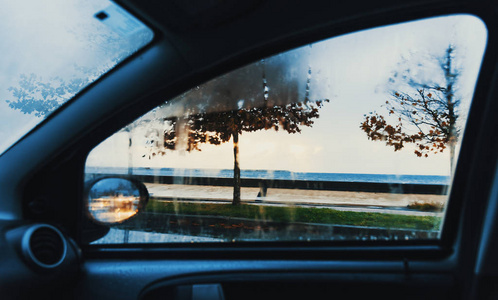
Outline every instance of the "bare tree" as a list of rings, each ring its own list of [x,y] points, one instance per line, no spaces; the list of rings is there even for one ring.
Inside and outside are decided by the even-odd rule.
[[[443,152],[449,147],[451,168],[453,168],[455,149],[461,131],[457,124],[461,100],[455,93],[459,72],[455,65],[455,49],[451,44],[445,51],[444,56],[437,58],[440,75],[434,74],[434,78],[428,79],[418,78],[407,70],[401,78],[408,90],[392,90],[390,99],[386,101],[384,106],[391,117],[389,120],[382,115],[374,112],[366,115],[360,127],[371,141],[384,141],[396,151],[403,149],[406,143],[412,143],[416,145],[415,154],[419,157],[428,157],[430,153],[435,154]],[[394,124],[388,121],[394,119]]]

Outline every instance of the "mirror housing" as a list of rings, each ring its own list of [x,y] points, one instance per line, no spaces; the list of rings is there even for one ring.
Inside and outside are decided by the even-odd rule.
[[[149,198],[149,194],[145,185],[141,182],[132,178],[112,176],[113,177],[103,177],[90,181],[87,185],[85,196],[85,207],[88,217],[93,221],[99,224],[109,225],[118,224],[130,219],[135,216],[146,207]]]

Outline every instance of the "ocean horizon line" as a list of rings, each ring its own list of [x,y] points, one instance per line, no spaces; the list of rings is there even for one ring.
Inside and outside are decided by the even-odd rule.
[[[426,184],[444,184],[446,185],[450,183],[450,176],[440,175],[421,175],[399,174],[379,174],[357,173],[331,173],[309,172],[296,172],[284,170],[243,169],[241,172],[241,178],[256,179],[293,180],[316,181],[364,182],[391,183]],[[200,177],[208,177],[229,178],[233,177],[233,169],[214,169],[166,168],[158,168],[136,167],[131,169],[132,174],[137,175],[163,176]],[[92,167],[90,166],[85,168],[87,173],[114,174],[129,174],[129,168],[125,167]]]

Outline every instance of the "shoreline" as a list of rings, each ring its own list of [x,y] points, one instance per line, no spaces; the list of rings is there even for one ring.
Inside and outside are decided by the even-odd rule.
[[[374,192],[358,192],[315,190],[268,188],[266,197],[257,197],[261,189],[250,187],[241,187],[241,199],[242,203],[295,205],[327,206],[369,208],[367,207],[390,209],[399,209],[415,202],[428,203],[432,202],[446,204],[448,195],[406,194],[378,193]],[[167,200],[208,201],[231,202],[233,198],[233,187],[201,185],[163,184],[153,183],[145,183],[151,197]]]

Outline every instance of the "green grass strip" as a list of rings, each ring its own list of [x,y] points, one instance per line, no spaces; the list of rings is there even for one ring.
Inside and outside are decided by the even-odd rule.
[[[285,206],[274,206],[252,205],[244,204],[236,206],[229,204],[196,203],[180,202],[161,202],[151,199],[145,211],[183,215],[201,215],[218,216],[270,221],[287,223],[294,222],[360,226],[372,227],[406,229],[438,230],[441,222],[441,218],[433,216],[418,216],[394,214],[345,211],[341,211],[328,208],[299,207]]]

